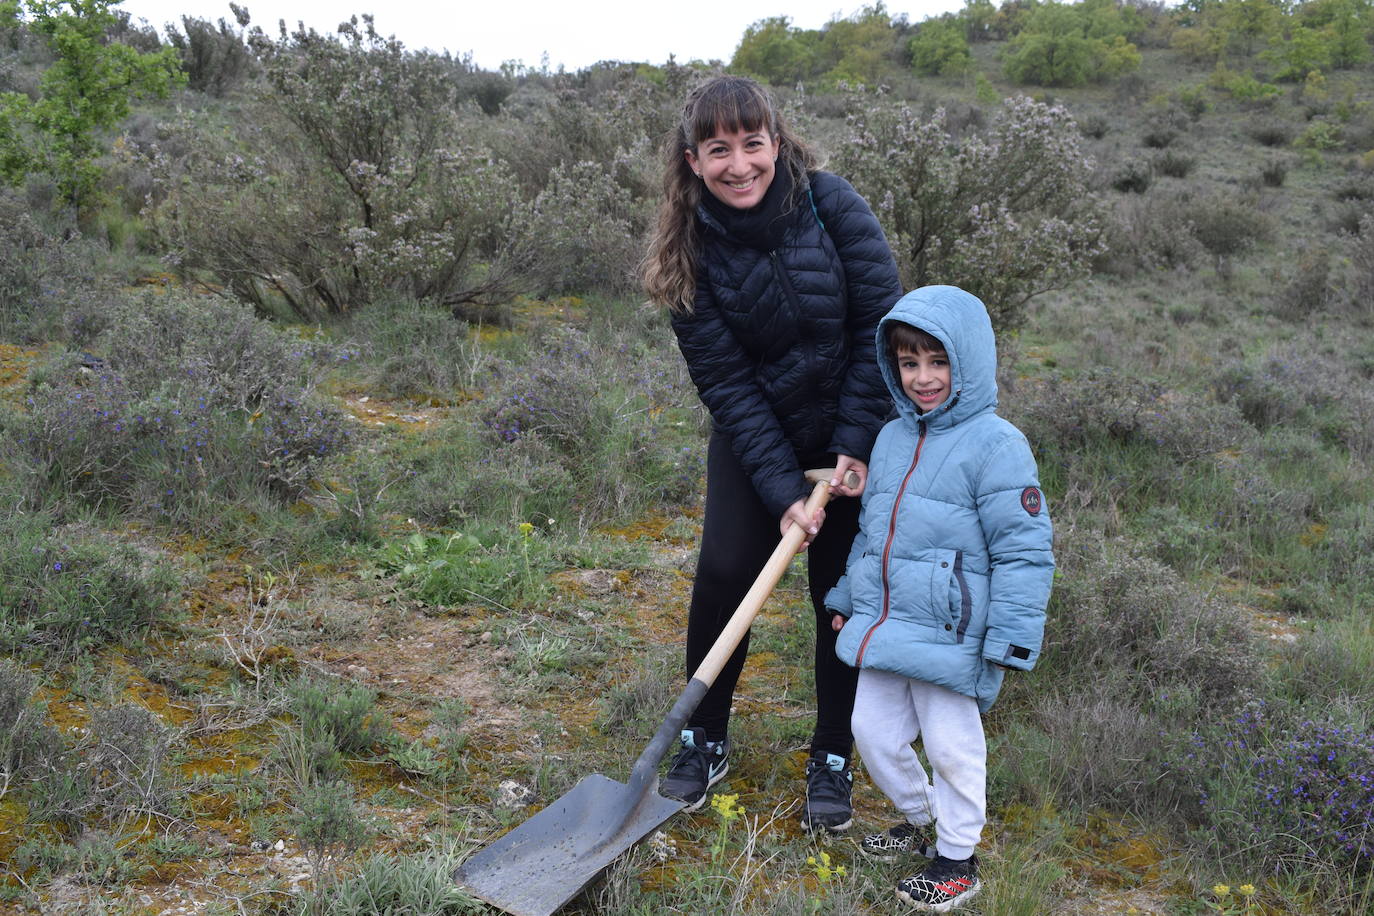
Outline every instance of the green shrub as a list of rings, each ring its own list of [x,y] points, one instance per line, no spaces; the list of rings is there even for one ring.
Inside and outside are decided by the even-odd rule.
[[[1252,125],[1248,131],[1249,136],[1257,142],[1266,147],[1284,147],[1291,143],[1295,135],[1292,126],[1284,122],[1272,121],[1261,121]]]
[[[1142,136],[1142,144],[1148,148],[1157,149],[1163,149],[1172,145],[1179,135],[1177,131],[1167,126],[1160,125],[1150,129]]]
[[[377,706],[378,693],[361,685],[342,685],[304,678],[293,684],[289,707],[299,731],[310,744],[324,744],[346,753],[371,754],[391,731],[390,721]]]
[[[1258,645],[1247,610],[1195,589],[1168,567],[1134,553],[1128,545],[1085,534],[1086,542],[1057,547],[1060,568],[1049,614],[1056,624],[1049,630],[1045,654],[1046,667],[1058,678],[1115,685],[1111,694],[1123,701],[1162,702],[1168,695],[1184,693],[1195,698],[1198,713],[1227,709],[1254,691],[1263,672]]]
[[[1273,236],[1275,229],[1273,217],[1259,208],[1257,200],[1249,196],[1219,193],[1200,197],[1187,197],[1180,200],[1197,239],[1209,252],[1218,258],[1228,258],[1242,253]]]
[[[43,704],[34,700],[36,678],[10,659],[0,659],[0,798],[57,767],[65,747],[58,732],[46,722],[46,710]]]
[[[184,15],[180,17],[181,29],[170,23],[166,28],[168,44],[177,51],[187,78],[187,88],[221,98],[255,74],[255,63],[241,32],[249,23],[246,7],[237,6],[233,9],[239,30],[235,30],[222,18],[214,24],[205,19]]]
[[[454,318],[449,310],[403,297],[384,297],[369,307],[351,313],[341,331],[360,358],[349,368],[349,383],[373,397],[430,399],[446,402],[474,393],[489,357],[468,322]]]
[[[1043,380],[1029,385],[1007,404],[1004,413],[1026,431],[1036,451],[1062,458],[1085,454],[1104,443],[1142,447],[1167,458],[1174,465],[1195,462],[1246,442],[1253,434],[1234,406],[1186,393],[1168,392],[1155,380],[1108,369],[1093,368],[1076,375],[1052,373]]]
[[[1325,246],[1309,245],[1301,248],[1288,259],[1289,267],[1284,271],[1283,282],[1275,292],[1274,313],[1284,320],[1295,322],[1309,322],[1336,300],[1336,294],[1330,253]]]
[[[90,745],[83,757],[83,771],[92,782],[92,802],[101,821],[113,825],[144,817],[171,817],[179,810],[181,787],[169,762],[175,735],[160,722],[156,715],[141,706],[122,704],[92,711],[89,724]]]
[[[528,254],[523,276],[534,284],[534,290],[543,295],[569,293],[624,293],[635,286],[645,226],[643,208],[635,208],[629,191],[616,179],[615,170],[603,162],[584,161],[559,165],[548,178],[548,184],[529,206],[521,209],[510,232],[516,241]],[[647,155],[647,149],[639,149],[638,155]],[[616,158],[630,158],[628,153]]]
[[[1110,123],[1107,118],[1099,114],[1092,114],[1079,119],[1079,127],[1084,136],[1094,139],[1102,139],[1110,131]]]
[[[591,333],[564,326],[540,334],[531,340],[524,356],[496,367],[496,378],[483,400],[482,419],[494,462],[506,462],[523,455],[535,465],[553,461],[562,468],[577,514],[590,521],[623,517],[648,505],[677,504],[694,491],[700,466],[700,440],[687,412],[692,394],[679,360],[661,341],[649,343],[624,330]]]
[[[71,656],[107,643],[133,639],[167,618],[172,600],[181,586],[180,578],[169,565],[147,555],[125,541],[101,532],[74,527],[56,528],[47,515],[9,512],[0,526],[0,642],[8,652]]]
[[[915,35],[907,45],[915,71],[920,74],[950,76],[962,74],[972,68],[972,58],[963,24],[956,18],[931,18],[920,24]]]
[[[1173,195],[1142,195],[1118,198],[1106,224],[1104,236],[1108,253],[1099,260],[1099,269],[1126,275],[1142,270],[1179,269],[1194,267],[1206,259],[1207,253],[1194,234],[1192,225]]]
[[[180,157],[166,155],[160,143],[133,150],[153,172],[158,190],[147,212],[159,241],[184,273],[210,272],[242,299],[269,313],[284,311],[310,322],[358,308],[387,293],[446,302],[498,299],[511,292],[518,252],[509,246],[506,225],[519,204],[519,188],[509,169],[476,141],[470,125],[486,116],[458,104],[452,62],[436,54],[407,52],[398,41],[380,36],[369,17],[341,24],[339,36],[323,36],[303,26],[273,41],[256,29],[248,40],[264,69],[265,91],[228,129],[190,116],[171,126],[172,141],[184,151]]]
[[[1144,193],[1153,182],[1153,169],[1150,163],[1144,160],[1131,160],[1119,167],[1112,175],[1109,180],[1111,187],[1118,192],[1140,194]]]
[[[1196,166],[1197,162],[1196,158],[1174,151],[1169,151],[1154,157],[1151,161],[1152,169],[1160,174],[1179,179],[1186,178]]]
[[[125,307],[94,347],[103,356],[60,354],[39,372],[27,401],[28,411],[14,433],[27,471],[42,494],[77,497],[95,505],[111,505],[135,516],[187,523],[226,503],[274,496],[291,501],[307,489],[321,459],[351,448],[352,429],[342,412],[314,394],[315,379],[329,357],[327,347],[278,333],[244,309],[214,302],[151,296]]]
[[[1282,187],[1287,179],[1288,165],[1285,161],[1276,158],[1268,160],[1262,168],[1260,174],[1261,183],[1265,186],[1273,188]]]
[[[95,256],[94,246],[74,232],[69,238],[54,234],[35,220],[30,206],[15,192],[0,187],[0,340],[13,341],[44,339],[60,328],[58,317],[63,306],[86,294],[90,281],[84,275]]]

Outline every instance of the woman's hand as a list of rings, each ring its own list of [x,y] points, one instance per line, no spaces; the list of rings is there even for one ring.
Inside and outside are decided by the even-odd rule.
[[[784,536],[794,523],[805,532],[805,537],[798,551],[806,549],[818,533],[823,522],[825,514],[823,509],[818,509],[813,517],[808,517],[805,510],[805,501],[799,499],[789,507],[780,520],[780,531]]]
[[[865,462],[853,457],[841,454],[837,456],[836,466],[830,484],[833,493],[844,496],[855,497],[860,497],[866,486],[868,475],[868,468]],[[845,485],[844,480],[848,472],[853,472],[858,478],[858,486],[850,487]]]

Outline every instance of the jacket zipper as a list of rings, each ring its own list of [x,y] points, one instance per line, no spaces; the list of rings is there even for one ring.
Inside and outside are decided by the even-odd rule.
[[[821,421],[821,411],[817,389],[814,348],[804,332],[804,318],[800,302],[775,248],[768,253],[775,276],[794,312],[798,333],[798,337],[806,367],[809,393],[808,400],[811,423],[811,433],[807,441],[808,446],[817,441],[823,425]]]
[[[882,610],[878,620],[869,628],[862,640],[856,656],[856,667],[861,666],[868,643],[876,630],[888,618],[890,605],[889,566],[890,556],[895,534],[899,507],[910,479],[916,469],[927,432],[926,424],[921,424],[921,429],[911,464],[899,487],[890,517],[888,533],[884,544],[881,568],[881,575],[883,590]]]

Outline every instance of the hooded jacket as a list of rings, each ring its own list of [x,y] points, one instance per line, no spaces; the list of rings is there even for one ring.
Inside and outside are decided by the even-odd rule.
[[[850,554],[846,574],[825,597],[828,608],[849,618],[838,637],[837,654],[851,666],[887,671],[938,685],[976,699],[984,713],[993,705],[1007,668],[1030,670],[1038,659],[1054,567],[1051,524],[1028,443],[1021,431],[997,415],[996,342],[985,306],[975,297],[953,286],[928,286],[906,294],[880,323],[877,333],[878,351],[885,354],[885,328],[897,320],[930,333],[944,344],[950,363],[950,393],[945,402],[924,415],[904,393],[895,363],[884,355],[879,367],[899,414],[881,430],[873,451],[869,478],[862,500],[861,529]]]
[[[789,214],[781,246],[761,251],[731,235],[730,229],[703,207],[697,209],[701,241],[693,312],[673,315],[672,324],[690,374],[717,430],[724,432],[765,505],[777,517],[811,490],[802,477],[802,462],[825,462],[827,454],[841,453],[867,461],[876,435],[891,412],[876,361],[873,335],[879,320],[902,293],[896,265],[879,223],[864,200],[844,178],[818,171]]]

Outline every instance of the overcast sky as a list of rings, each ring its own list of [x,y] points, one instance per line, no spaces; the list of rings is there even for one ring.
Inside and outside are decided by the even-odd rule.
[[[253,22],[275,37],[279,19],[331,32],[351,14],[373,12],[379,33],[397,36],[409,49],[447,50],[458,56],[467,53],[484,69],[496,69],[503,61],[516,60],[536,69],[547,52],[551,69],[578,70],[603,59],[661,64],[673,53],[678,61],[730,59],[746,27],[761,19],[785,14],[796,28],[816,29],[832,19],[852,15],[866,4],[844,0],[738,0],[725,2],[644,4],[643,0],[457,0],[397,0],[369,5],[310,0],[244,0]],[[159,29],[184,15],[233,23],[228,0],[126,0],[117,7],[128,12],[134,21],[143,19]],[[893,17],[905,13],[913,23],[944,12],[962,9],[964,0],[912,0],[887,3],[886,10]]]

